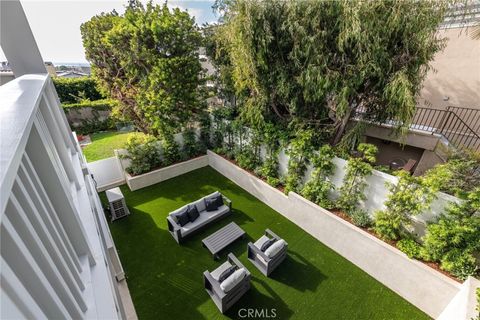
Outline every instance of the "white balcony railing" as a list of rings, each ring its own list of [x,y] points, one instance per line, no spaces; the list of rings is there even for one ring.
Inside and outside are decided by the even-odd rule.
[[[95,318],[110,319],[125,318],[117,289],[115,276],[123,278],[123,272],[110,235],[99,199],[96,193],[82,153],[61,109],[53,84],[48,75],[25,75],[0,87],[0,225],[1,287],[0,291],[1,311],[0,318],[35,318],[76,319]]]

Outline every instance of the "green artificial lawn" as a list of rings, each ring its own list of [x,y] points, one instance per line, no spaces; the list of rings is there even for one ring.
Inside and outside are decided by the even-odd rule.
[[[97,133],[90,134],[91,140],[92,138],[92,143],[88,145],[83,148],[83,153],[88,161],[86,162],[91,162],[115,156],[114,155],[114,150],[123,148],[126,142],[128,137],[131,133],[129,132],[103,132]]]
[[[208,319],[239,318],[238,311],[242,308],[255,308],[272,314],[271,309],[275,309],[276,319],[409,319],[428,319],[427,315],[285,218],[211,168],[207,167],[131,193],[126,186],[121,187],[132,215],[110,224],[111,231],[127,276],[129,288],[139,319]],[[232,215],[210,226],[181,245],[177,244],[167,230],[166,214],[217,189],[233,201],[233,211]],[[203,288],[203,271],[213,270],[224,262],[229,252],[233,252],[252,274],[252,287],[225,315],[221,314]],[[289,242],[288,258],[272,273],[270,278],[264,277],[246,257],[247,241],[253,242],[261,236],[267,227]],[[234,220],[247,234],[247,239],[237,241],[222,252],[220,260],[214,261],[210,253],[201,243],[201,239]],[[101,200],[105,201],[104,193]]]

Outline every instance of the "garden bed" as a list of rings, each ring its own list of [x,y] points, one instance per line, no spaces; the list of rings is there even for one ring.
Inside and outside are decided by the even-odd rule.
[[[208,166],[208,155],[204,155],[198,157],[171,165],[167,167],[163,167],[143,174],[133,176],[125,172],[126,180],[127,184],[131,191],[138,190],[172,178],[203,167]]]

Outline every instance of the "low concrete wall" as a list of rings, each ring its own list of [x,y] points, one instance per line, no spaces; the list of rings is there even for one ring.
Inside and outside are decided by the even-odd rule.
[[[100,192],[120,185],[125,184],[125,177],[120,163],[117,157],[113,157],[105,159],[87,163],[88,170],[93,174],[96,184],[97,191]]]
[[[445,308],[460,290],[460,284],[427,266],[420,262],[408,258],[405,254],[311,202],[292,192],[287,196],[256,177],[213,152],[209,151],[208,154],[210,166],[232,181],[287,218],[326,245],[350,261],[432,317],[438,317]]]
[[[129,186],[130,190],[134,191],[169,179],[203,167],[208,166],[209,161],[207,155],[189,160],[179,163],[147,173],[141,175],[135,176],[131,176],[125,172],[127,185]]]
[[[479,316],[479,311],[476,311],[477,304],[476,291],[477,288],[480,288],[480,280],[472,277],[469,277],[462,285],[460,290],[454,298],[445,309],[437,319],[438,320],[449,320],[453,319],[458,320],[472,320]]]

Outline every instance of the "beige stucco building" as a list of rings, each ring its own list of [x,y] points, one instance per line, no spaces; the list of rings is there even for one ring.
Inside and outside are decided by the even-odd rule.
[[[468,28],[459,28],[443,29],[439,30],[439,36],[446,38],[447,42],[445,49],[441,52],[437,54],[434,60],[431,64],[432,68],[429,72],[425,80],[419,101],[419,106],[429,106],[443,109],[450,105],[461,107],[466,107],[480,109],[480,39],[474,39],[473,27]]]

